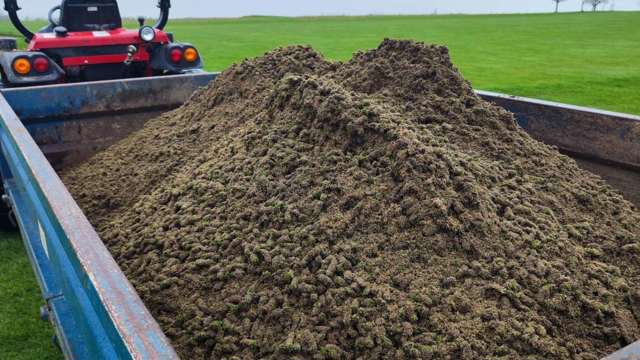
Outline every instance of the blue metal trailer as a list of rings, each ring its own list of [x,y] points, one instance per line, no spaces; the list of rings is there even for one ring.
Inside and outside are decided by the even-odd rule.
[[[55,329],[59,345],[67,359],[177,359],[176,354],[170,343],[59,178],[52,166],[62,167],[86,157],[142,126],[144,120],[160,111],[176,107],[183,103],[197,87],[205,85],[215,77],[214,73],[156,78],[2,90],[0,97],[0,166],[6,197],[16,217],[30,259],[46,302],[46,312]]]
[[[6,199],[15,215],[46,304],[45,312],[54,326],[62,352],[68,359],[176,359],[177,355],[168,340],[114,260],[101,240],[54,170],[75,164],[142,127],[147,120],[186,101],[196,89],[212,81],[217,74],[200,74],[0,90],[0,167]],[[633,116],[483,92],[481,96],[515,112],[520,125],[535,137],[581,159],[581,163],[606,177],[638,205],[640,200],[634,196],[640,195],[640,118]],[[639,359],[640,344],[635,344],[606,360]]]

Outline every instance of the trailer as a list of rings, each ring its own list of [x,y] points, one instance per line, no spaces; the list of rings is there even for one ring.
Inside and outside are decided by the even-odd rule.
[[[171,344],[60,179],[56,171],[78,163],[140,128],[150,119],[185,102],[197,88],[204,86],[216,78],[215,72],[171,76],[7,89],[0,90],[0,168],[6,201],[15,215],[27,252],[40,286],[45,303],[42,315],[52,323],[62,352],[67,359],[178,359]],[[481,96],[514,112],[521,127],[537,138],[576,158],[584,167],[598,173],[623,192],[627,198],[640,205],[640,117],[479,91]],[[640,359],[640,342],[609,356],[606,360]]]
[[[59,178],[56,171],[81,161],[143,126],[146,120],[182,104],[196,89],[209,83],[216,74],[197,74],[10,89],[0,90],[0,164],[5,196],[18,223],[27,253],[37,278],[45,303],[42,313],[53,325],[59,346],[67,359],[178,359],[170,343]]]

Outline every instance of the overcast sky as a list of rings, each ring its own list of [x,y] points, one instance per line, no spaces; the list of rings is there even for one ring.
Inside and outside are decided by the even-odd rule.
[[[250,15],[271,15],[288,16],[321,15],[410,14],[455,13],[501,13],[524,12],[547,12],[553,9],[553,2],[549,0],[408,0],[231,0],[173,0],[172,17],[236,17]],[[134,17],[141,15],[155,17],[157,0],[120,0],[119,2],[123,16]],[[19,0],[18,3],[23,7],[22,16],[35,17],[46,17],[47,10],[61,1],[54,0]],[[617,10],[640,10],[640,0],[610,0],[607,9],[612,6]],[[568,0],[559,4],[562,11],[578,11],[582,0]]]

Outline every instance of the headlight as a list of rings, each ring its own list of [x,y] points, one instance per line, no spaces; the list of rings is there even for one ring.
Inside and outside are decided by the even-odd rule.
[[[148,26],[144,26],[140,28],[139,35],[142,40],[146,42],[150,42],[154,40],[156,36],[155,30],[152,27]]]

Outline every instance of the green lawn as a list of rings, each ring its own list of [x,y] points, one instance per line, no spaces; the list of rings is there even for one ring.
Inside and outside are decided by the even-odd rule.
[[[399,16],[290,18],[254,17],[237,19],[179,20],[171,22],[169,28],[179,40],[192,42],[201,50],[208,70],[221,70],[245,58],[259,55],[275,47],[294,44],[310,44],[331,59],[344,60],[350,58],[354,51],[376,47],[385,37],[415,39],[449,46],[455,63],[476,88],[631,113],[640,113],[640,12],[608,13],[463,16]],[[17,236],[0,235],[0,359],[40,359],[54,357],[55,352],[50,342],[51,330],[37,318],[40,295]],[[17,34],[6,20],[0,23],[0,34]],[[34,29],[44,25],[41,21],[27,25]]]
[[[640,114],[640,12],[610,13],[589,13],[467,16],[461,15],[437,16],[308,17],[302,18],[254,17],[236,19],[177,20],[170,23],[169,30],[174,32],[177,39],[194,43],[202,51],[208,70],[222,70],[243,58],[257,56],[275,47],[293,44],[310,44],[329,58],[343,60],[349,58],[354,51],[375,47],[385,37],[415,39],[449,46],[455,62],[476,88],[625,112]],[[4,22],[0,27],[0,33],[11,32],[10,24]]]
[[[447,45],[450,49],[455,63],[476,88],[613,110],[640,114],[640,12],[630,13],[607,13],[471,16],[339,17],[321,18],[251,18],[227,20],[197,20],[172,23],[171,28],[178,39],[192,42],[200,48],[210,70],[219,70],[246,57],[256,56],[275,47],[290,44],[310,44],[329,58],[342,60],[350,58],[354,51],[376,47],[384,37],[422,40],[426,42]]]
[[[52,343],[53,329],[39,318],[39,308],[43,303],[38,286],[24,251],[23,244],[18,234],[12,234],[0,233],[0,359],[62,359],[60,352]]]

